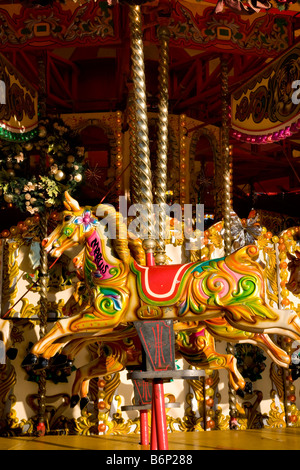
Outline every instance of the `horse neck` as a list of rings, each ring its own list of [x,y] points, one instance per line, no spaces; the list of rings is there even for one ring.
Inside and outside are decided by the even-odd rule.
[[[121,260],[115,257],[112,252],[110,241],[108,238],[104,238],[102,234],[96,227],[86,238],[84,267],[84,273],[85,277],[90,277],[92,275],[95,281],[102,281],[113,278],[117,271],[122,269],[121,265],[123,264]]]

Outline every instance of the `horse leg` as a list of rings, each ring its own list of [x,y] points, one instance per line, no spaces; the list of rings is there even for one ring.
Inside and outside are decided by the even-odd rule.
[[[60,352],[61,353],[54,358],[51,365],[53,366],[62,367],[72,364],[76,356],[83,348],[89,344],[92,344],[100,341],[97,337],[93,336],[94,337],[72,339],[67,343],[63,347]]]
[[[221,354],[216,352],[215,347],[215,342],[213,336],[205,329],[200,328],[197,332],[188,333],[183,331],[177,335],[176,343],[179,351],[186,361],[191,365],[205,369],[226,369],[229,374],[229,381],[233,389],[238,390],[239,388],[243,389],[245,386],[245,381],[242,376],[238,371],[236,358],[230,354]]]
[[[118,372],[124,369],[126,365],[126,355],[117,353],[112,345],[110,345],[110,352],[101,354],[99,357],[87,364],[77,369],[76,374],[72,388],[71,407],[74,407],[80,399],[80,405],[81,409],[88,404],[88,394],[89,382],[92,378],[104,376],[108,373],[113,373]]]
[[[262,349],[271,359],[273,361],[279,366],[284,368],[288,368],[291,361],[291,357],[285,351],[275,344],[267,334],[254,334],[252,338],[248,340],[240,341],[243,343],[250,343]]]
[[[7,348],[10,342],[10,321],[8,320],[0,319],[0,328],[1,338],[7,350]]]
[[[84,323],[85,329],[80,330],[78,327],[74,332],[74,322],[80,323],[87,312],[73,317],[57,321],[50,331],[40,340],[33,346],[30,352],[22,362],[22,367],[29,367],[33,366],[41,368],[47,367],[50,358],[52,357],[69,342],[71,337],[83,338],[90,336],[100,336],[111,332],[112,328],[103,329],[103,322],[96,317],[93,316],[90,324],[88,322]]]
[[[241,318],[237,321],[233,320],[231,314],[226,315],[227,322],[235,328],[240,329],[251,332],[258,333],[278,334],[287,336],[295,340],[300,340],[300,318],[294,310],[288,310],[272,309],[278,316],[277,320],[267,320],[259,318],[256,316],[253,323],[249,323]]]
[[[224,340],[236,343],[250,343],[264,350],[268,354],[270,358],[280,366],[286,368],[290,362],[290,356],[285,351],[275,344],[267,334],[248,332],[234,328],[227,322],[225,318],[220,319],[210,320],[206,321],[206,329],[216,338],[223,341]]]
[[[237,365],[237,359],[233,355],[229,354],[223,354],[217,353],[214,346],[208,345],[203,352],[207,358],[207,363],[209,369],[217,370],[223,368],[227,370],[229,375],[229,382],[231,387],[235,390],[241,389],[243,390],[245,386],[245,381],[244,379],[238,370]]]
[[[8,320],[0,319],[0,338],[3,344],[3,348],[1,348],[2,351],[4,356],[6,355],[8,358],[12,360],[16,358],[18,351],[16,348],[12,347],[10,332],[11,332],[11,322]],[[5,357],[4,357],[3,359],[5,362]]]
[[[55,351],[50,348],[56,340],[58,340],[71,333],[72,318],[67,318],[69,319],[65,319],[57,321],[48,333],[31,348],[31,353],[37,356],[43,355],[47,350],[52,351],[47,355],[46,353],[47,358],[51,357],[50,354]],[[58,343],[54,349],[62,347],[62,344]]]

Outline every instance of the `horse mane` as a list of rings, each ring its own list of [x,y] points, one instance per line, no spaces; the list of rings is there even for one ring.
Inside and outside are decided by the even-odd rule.
[[[128,246],[130,250],[132,256],[139,265],[141,265],[145,266],[146,264],[146,258],[145,251],[142,245],[142,240],[139,238],[134,237],[133,233],[128,232]]]
[[[123,221],[123,217],[121,213],[117,212],[113,206],[104,204],[98,204],[94,210],[96,216],[98,209],[100,212],[105,214],[105,218],[116,233],[116,238],[112,240],[112,245],[114,249],[119,257],[123,262],[128,264],[131,256],[127,235],[127,226]]]

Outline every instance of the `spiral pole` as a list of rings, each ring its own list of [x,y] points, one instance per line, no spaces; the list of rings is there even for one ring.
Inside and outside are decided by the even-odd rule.
[[[228,123],[229,115],[229,103],[228,80],[228,67],[227,56],[222,56],[221,63],[221,87],[222,109],[222,134],[221,138],[222,146],[223,172],[224,182],[223,207],[224,229],[224,239],[225,255],[229,255],[231,251],[231,222],[230,218],[231,206],[231,185],[230,162],[229,132],[229,127]]]
[[[223,209],[224,231],[224,247],[226,256],[231,253],[231,221],[230,217],[231,209],[231,198],[232,194],[231,181],[231,155],[229,141],[229,102],[228,79],[228,56],[223,55],[221,58],[221,88],[222,110],[222,124],[221,143],[223,166],[224,183],[223,196]],[[237,417],[236,394],[234,389],[228,383],[229,397],[230,428],[234,429],[238,423],[236,421]],[[227,343],[227,353],[234,356],[234,348],[231,343]]]
[[[166,202],[167,180],[168,143],[168,105],[169,95],[168,91],[169,79],[169,44],[170,32],[166,26],[160,26],[158,29],[158,36],[160,43],[159,78],[159,102],[158,106],[159,110],[158,121],[158,137],[157,160],[157,165],[155,183],[155,202],[158,208],[158,237],[157,250],[155,259],[157,264],[165,264],[166,259],[165,244],[166,220]]]
[[[127,107],[128,111],[129,139],[129,148],[131,168],[130,171],[130,198],[132,204],[138,204],[140,196],[139,177],[139,169],[137,165],[136,152],[136,118],[135,99],[134,94],[131,89],[128,95]]]
[[[47,298],[48,278],[48,262],[47,253],[41,243],[43,239],[47,237],[48,213],[46,206],[45,206],[40,215],[39,226],[40,252],[40,274],[39,278],[40,284],[40,295],[39,334],[40,340],[44,337],[47,331],[48,302]],[[39,373],[38,392],[38,433],[45,434],[46,384],[46,372],[43,368]],[[41,119],[46,118],[46,69],[45,56],[41,56],[38,61],[39,75],[39,114]],[[46,174],[46,151],[42,147],[40,157],[40,171],[42,175]]]
[[[141,212],[140,217],[142,228],[145,232],[143,244],[148,262],[154,265],[154,253],[156,245],[154,238],[153,211],[153,197],[152,192],[151,169],[149,139],[145,76],[142,25],[141,9],[139,5],[129,5],[129,15],[132,76],[134,87],[136,122],[136,162],[138,170],[140,190],[138,203],[142,205],[143,210]]]

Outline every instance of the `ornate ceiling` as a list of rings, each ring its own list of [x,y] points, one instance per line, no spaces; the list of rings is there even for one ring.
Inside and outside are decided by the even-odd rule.
[[[256,74],[299,41],[300,23],[300,4],[278,2],[245,2],[235,1],[158,0],[142,5],[147,98],[149,111],[156,111],[158,102],[158,74],[159,46],[156,29],[161,25],[167,25],[170,31],[169,54],[169,110],[171,114],[184,114],[205,124],[221,126],[220,56],[226,54],[229,71],[229,92],[233,93]],[[47,61],[47,105],[49,112],[64,113],[125,110],[131,84],[130,59],[130,37],[127,4],[117,4],[110,6],[105,2],[89,2],[83,3],[67,0],[63,3],[57,2],[21,2],[0,0],[0,50],[23,74],[39,90],[38,61],[42,55]],[[300,191],[300,135],[294,134],[285,140],[264,145],[239,141],[232,137],[235,195],[243,201],[251,186],[254,192],[263,194],[278,193],[283,201],[287,201]],[[294,216],[299,212],[294,202],[286,202],[282,210]],[[280,208],[278,203],[269,208],[273,210]],[[206,150],[204,146],[201,151],[204,158]],[[207,147],[207,156],[211,153]]]

